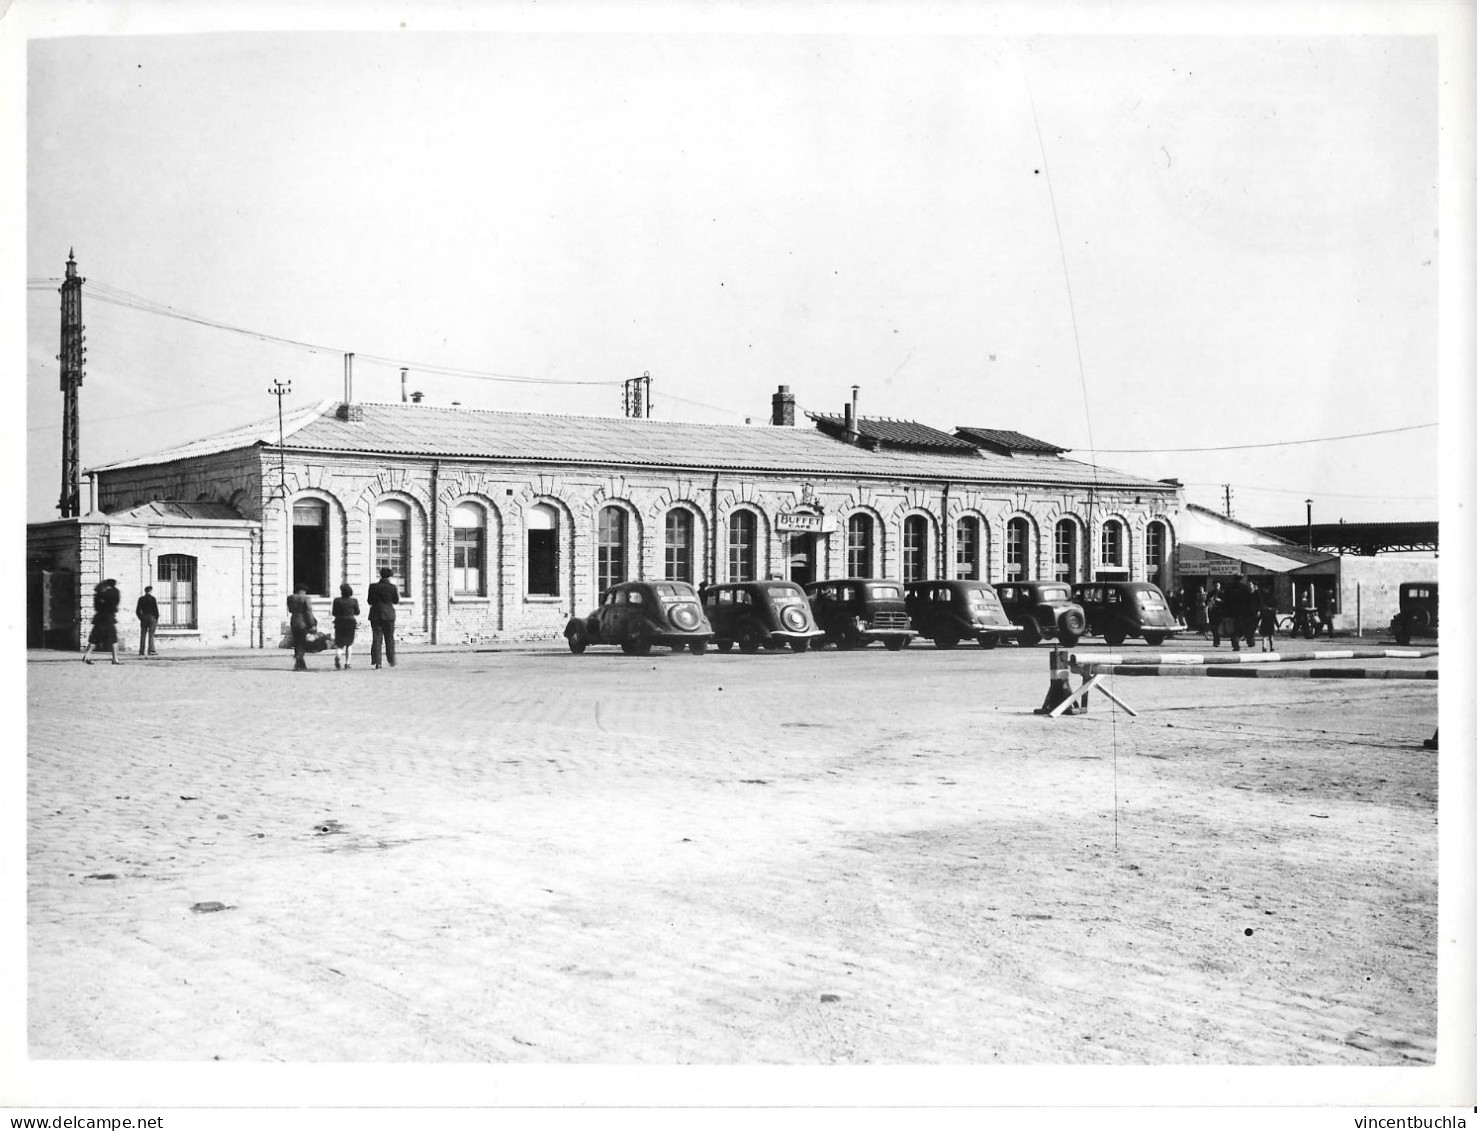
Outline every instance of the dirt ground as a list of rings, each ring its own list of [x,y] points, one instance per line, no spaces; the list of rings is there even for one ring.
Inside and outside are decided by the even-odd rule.
[[[34,654],[29,665],[28,866],[29,1053],[39,1059],[688,1064],[1431,1065],[1436,1055],[1437,755],[1421,747],[1436,725],[1435,683],[1119,679],[1117,692],[1142,713],[1133,719],[1096,696],[1087,715],[1050,720],[1032,714],[1047,690],[1047,650],[919,647],[902,652],[628,657],[601,649],[410,653],[395,670],[335,672],[321,655],[308,675],[290,673],[287,653],[133,660],[118,668]]]

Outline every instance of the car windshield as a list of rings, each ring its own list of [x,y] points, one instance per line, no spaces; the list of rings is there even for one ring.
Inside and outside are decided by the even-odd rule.
[[[969,605],[996,606],[1000,603],[994,592],[981,588],[972,588],[967,591]]]
[[[869,595],[874,599],[900,599],[902,595],[900,590],[896,586],[886,585],[878,585],[869,587]]]

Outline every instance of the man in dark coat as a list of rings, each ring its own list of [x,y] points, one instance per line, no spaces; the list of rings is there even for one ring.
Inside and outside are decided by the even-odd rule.
[[[146,586],[144,592],[138,599],[135,612],[140,624],[140,633],[139,656],[156,656],[155,634],[159,618],[159,610],[157,601],[152,594],[152,586]]]
[[[392,576],[392,570],[383,566],[379,571],[380,580],[370,585],[367,592],[369,608],[368,618],[372,632],[371,659],[373,668],[380,669],[383,648],[383,657],[392,667],[396,666],[394,633],[396,609],[399,599],[397,587],[388,579]]]

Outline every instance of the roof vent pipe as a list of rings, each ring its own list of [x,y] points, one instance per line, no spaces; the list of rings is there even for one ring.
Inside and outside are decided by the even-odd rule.
[[[415,391],[410,394],[410,398],[413,403],[418,404],[422,401],[424,394],[420,391]]]
[[[850,444],[856,444],[860,438],[858,408],[858,399],[859,385],[852,385],[852,401],[845,409],[845,424],[844,441]]]
[[[407,375],[408,371],[406,367],[401,367],[400,371],[402,395],[402,404],[408,400],[407,386]]]

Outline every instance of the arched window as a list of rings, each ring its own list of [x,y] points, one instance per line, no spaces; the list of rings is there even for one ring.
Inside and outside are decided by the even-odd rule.
[[[625,511],[617,506],[606,506],[599,511],[597,549],[597,579],[599,591],[603,593],[607,589],[626,580],[627,542],[628,519]]]
[[[327,503],[320,499],[306,498],[294,502],[292,508],[292,588],[305,587],[309,595],[328,596],[328,575],[329,511]]]
[[[1006,528],[1005,571],[1007,579],[1024,580],[1030,576],[1031,549],[1030,544],[1030,524],[1025,518],[1017,517],[1009,521]]]
[[[751,510],[734,511],[729,520],[729,581],[751,581],[757,579],[757,517]]]
[[[984,577],[980,519],[970,516],[959,518],[956,528],[955,549],[955,575],[960,579],[982,580]]]
[[[452,512],[452,592],[454,596],[486,596],[486,510],[476,503],[464,502],[455,507]]]
[[[1163,522],[1155,520],[1149,523],[1145,532],[1145,567],[1150,580],[1163,586],[1167,579],[1166,570],[1168,543],[1167,528]]]
[[[863,513],[856,513],[848,518],[846,551],[847,555],[847,576],[857,578],[869,578],[873,577],[874,538],[873,534],[874,524],[871,516]]]
[[[984,539],[981,535],[983,527],[973,515],[965,515],[954,528],[954,576],[964,580],[985,580],[985,556]]]
[[[692,512],[684,508],[676,507],[667,512],[665,520],[665,532],[664,553],[666,580],[693,582],[693,566],[694,524]]]
[[[408,594],[410,586],[409,572],[410,556],[410,512],[407,504],[397,500],[386,500],[379,503],[375,509],[374,532],[375,576],[377,580],[381,569],[388,568],[391,572],[391,579],[403,597]]]
[[[905,518],[903,526],[903,582],[917,581],[927,579],[929,572],[929,531],[927,519],[921,515],[912,515]]]
[[[1054,534],[1054,580],[1072,583],[1078,582],[1079,557],[1077,524],[1070,519],[1061,519],[1056,524]]]
[[[553,506],[541,503],[529,508],[525,516],[526,533],[527,591],[530,596],[558,596],[560,591],[559,582],[559,513]]]
[[[197,629],[196,596],[196,557],[171,553],[157,558],[157,577],[155,593],[160,612],[158,628]]]
[[[1116,519],[1109,519],[1104,522],[1101,530],[1100,549],[1101,567],[1105,570],[1120,570],[1124,569],[1125,553],[1125,543],[1123,523]]]

